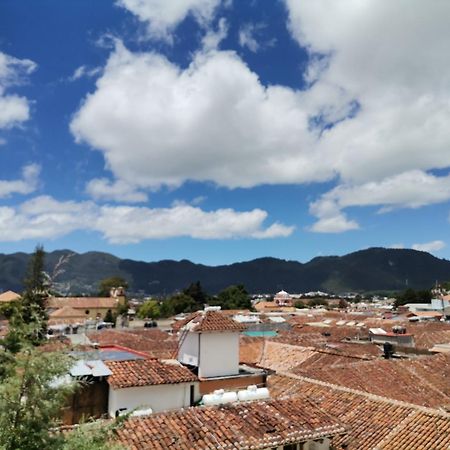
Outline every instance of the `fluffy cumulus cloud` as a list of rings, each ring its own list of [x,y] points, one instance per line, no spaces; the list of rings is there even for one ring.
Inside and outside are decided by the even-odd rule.
[[[379,212],[387,212],[393,209],[404,208],[417,208],[427,205],[444,202],[450,200],[450,175],[444,176],[435,176],[419,170],[414,170],[380,180],[357,185],[349,184],[340,185],[328,192],[310,205],[310,212],[319,219],[312,227],[312,231],[324,231],[324,226],[328,232],[340,232],[358,228],[358,224],[353,221],[344,220],[346,215],[342,210],[349,207],[362,206],[380,206]]]
[[[136,16],[141,21],[147,23],[150,36],[158,38],[170,38],[169,33],[191,13],[201,25],[208,25],[216,8],[221,2],[221,0],[127,0],[118,0],[117,4],[126,9]]]
[[[39,196],[16,207],[0,207],[0,241],[16,241],[25,239],[56,238],[77,230],[93,231],[100,232],[109,242],[122,244],[139,242],[145,239],[161,239],[186,236],[202,239],[254,238],[260,239],[290,236],[295,228],[276,223],[268,226],[263,225],[268,216],[267,212],[257,209],[241,212],[230,209],[220,209],[213,211],[204,211],[199,208],[184,204],[176,205],[170,208],[157,208],[122,206],[100,206],[92,202],[60,202],[48,196]]]
[[[39,180],[39,174],[41,169],[39,165],[35,164],[30,164],[23,167],[22,172],[22,176],[20,179],[12,180],[0,180],[0,198],[10,197],[13,194],[27,194],[31,193],[36,190]]]
[[[29,119],[30,111],[29,100],[25,97],[14,94],[8,92],[11,87],[22,83],[30,73],[31,74],[37,67],[33,61],[26,59],[19,59],[1,52],[0,53],[0,129],[5,129],[13,127]]]
[[[308,116],[303,107],[302,93],[280,86],[263,87],[258,78],[234,52],[202,51],[197,53],[189,68],[182,70],[162,56],[154,53],[132,53],[118,43],[108,62],[103,75],[97,82],[97,90],[87,97],[71,123],[71,129],[77,140],[86,142],[103,153],[109,167],[117,178],[137,187],[178,186],[187,180],[210,181],[229,187],[249,187],[264,183],[292,183],[327,179],[334,172],[312,148],[315,138],[308,133]]]
[[[311,89],[320,97],[333,85],[340,88],[343,96],[356,102],[358,109],[352,116],[324,130],[317,144],[329,162],[333,164],[343,184],[320,199],[318,203],[333,203],[338,218],[343,206],[386,205],[386,209],[399,206],[416,207],[449,199],[449,177],[438,178],[424,172],[432,169],[450,167],[450,91],[447,86],[450,75],[450,61],[445,55],[450,43],[450,29],[447,18],[450,14],[450,2],[438,1],[430,5],[417,0],[391,2],[387,0],[346,0],[335,2],[327,0],[307,1],[285,0],[289,14],[289,27],[294,37],[311,52],[311,63],[308,74],[314,83]],[[329,99],[324,104],[325,110],[341,104]],[[310,209],[321,219],[317,202]]]
[[[414,244],[412,247],[413,249],[426,252],[436,252],[443,249],[446,245],[444,241],[439,240],[435,240],[430,242],[418,244]]]
[[[415,207],[448,200],[447,177],[435,177],[430,171],[450,167],[450,93],[448,86],[450,67],[447,50],[450,46],[450,2],[436,1],[432,5],[418,0],[379,0],[307,1],[285,0],[291,33],[310,52],[310,62],[305,72],[306,90],[297,90],[277,85],[265,86],[236,53],[216,50],[214,44],[221,35],[220,28],[210,46],[206,40],[187,68],[183,70],[158,53],[132,53],[118,43],[96,85],[96,90],[87,97],[73,118],[71,129],[77,140],[88,144],[103,153],[108,167],[117,179],[134,189],[156,188],[162,185],[179,186],[187,180],[210,181],[229,188],[254,186],[262,184],[319,182],[336,178],[338,186],[311,204],[311,212],[319,220],[310,228],[314,231],[332,232],[358,229],[358,223],[347,217],[343,209],[350,206],[380,205],[385,210],[395,207]],[[173,28],[190,12],[201,21],[208,21],[219,3],[211,1],[172,2],[121,0],[121,4],[162,34]],[[242,36],[248,47],[252,29]],[[431,192],[430,186],[437,186],[437,192]]]

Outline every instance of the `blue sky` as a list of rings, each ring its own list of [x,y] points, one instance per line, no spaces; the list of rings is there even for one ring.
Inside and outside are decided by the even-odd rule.
[[[65,0],[1,0],[0,9],[0,252],[31,251],[40,242],[48,250],[68,248],[81,252],[97,250],[139,260],[185,259],[208,264],[221,264],[267,256],[306,261],[318,255],[342,254],[373,246],[416,248],[449,259],[450,195],[450,63],[447,56],[450,45],[449,2],[369,0],[278,0],[274,1],[200,0]]]

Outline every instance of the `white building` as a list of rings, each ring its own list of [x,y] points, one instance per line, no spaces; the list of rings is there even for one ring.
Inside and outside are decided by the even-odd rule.
[[[277,293],[274,297],[274,301],[276,305],[281,306],[292,306],[293,303],[291,295],[286,292],[287,291],[282,290]]]
[[[137,359],[124,361],[111,361],[105,362],[112,373],[108,378],[109,389],[108,412],[112,418],[123,412],[137,410],[144,410],[154,412],[158,412],[192,406],[200,397],[197,377],[191,371],[174,360]]]
[[[227,377],[239,374],[239,334],[246,328],[232,319],[220,313],[218,308],[210,307],[189,317],[181,324],[180,331],[178,360],[185,365],[198,368],[198,378]]]

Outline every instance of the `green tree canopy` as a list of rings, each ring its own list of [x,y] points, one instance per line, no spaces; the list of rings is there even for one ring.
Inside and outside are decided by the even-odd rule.
[[[203,308],[204,304],[208,303],[209,298],[208,294],[204,291],[202,286],[201,285],[200,281],[196,281],[198,282],[192,283],[187,287],[187,288],[183,290],[183,294],[190,297],[194,300],[198,307]]]
[[[129,286],[128,283],[123,277],[119,276],[113,276],[102,280],[99,284],[99,291],[98,295],[101,297],[108,297],[110,296],[110,292],[112,288],[122,287],[127,290]]]
[[[161,314],[159,305],[158,301],[154,300],[148,300],[142,304],[139,309],[137,314],[139,318],[143,318],[141,319],[148,318],[157,319],[159,318]]]
[[[216,298],[210,300],[210,304],[220,306],[224,309],[251,309],[252,307],[251,301],[247,291],[241,283],[240,285],[232,285],[228,287],[219,293]]]
[[[430,290],[416,290],[409,288],[395,296],[396,299],[394,303],[394,307],[396,308],[399,306],[404,305],[410,303],[427,303],[431,302],[432,295]]]

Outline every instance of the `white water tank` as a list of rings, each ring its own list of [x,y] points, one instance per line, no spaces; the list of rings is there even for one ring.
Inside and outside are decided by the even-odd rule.
[[[236,402],[238,398],[236,392],[226,392],[222,389],[214,391],[212,394],[207,394],[203,396],[202,400],[204,405],[217,405],[231,403]]]
[[[259,400],[266,399],[270,398],[270,394],[268,389],[264,387],[265,388],[259,388],[258,389],[256,385],[250,385],[246,390],[242,390],[238,392],[238,397],[239,401],[244,401]]]

